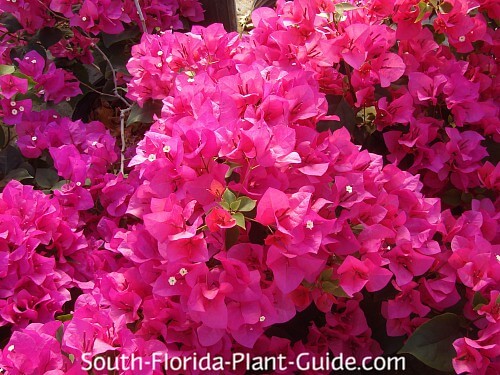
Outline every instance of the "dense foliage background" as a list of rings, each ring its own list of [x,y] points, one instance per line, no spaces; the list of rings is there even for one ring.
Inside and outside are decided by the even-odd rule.
[[[301,352],[353,356],[360,362],[367,356],[405,354],[412,359],[407,372],[499,374],[500,282],[498,142],[500,138],[498,65],[500,4],[492,0],[366,0],[351,3],[327,0],[277,0],[276,9],[260,8],[253,12],[248,33],[226,32],[220,23],[201,28],[203,9],[197,0],[0,0],[0,331],[1,339],[0,366],[9,374],[82,374],[82,354],[110,358],[123,354],[150,357],[153,352],[166,351],[170,356],[213,353],[229,359],[234,351],[260,355],[284,354],[291,359]]]

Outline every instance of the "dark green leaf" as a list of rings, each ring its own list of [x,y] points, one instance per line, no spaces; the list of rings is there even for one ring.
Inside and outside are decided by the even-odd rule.
[[[14,17],[11,13],[3,12],[0,16],[0,24],[4,25],[7,30],[11,33],[13,33],[23,28],[15,16]]]
[[[23,159],[21,154],[18,148],[8,145],[6,148],[0,151],[0,178],[4,177],[12,170],[17,168],[22,163]]]
[[[105,47],[108,48],[112,46],[114,44],[119,42],[133,39],[139,36],[140,32],[139,28],[136,26],[132,26],[134,27],[129,28],[118,34],[113,34],[101,33],[102,40]]]
[[[239,228],[237,227],[231,227],[233,228],[228,228],[225,232],[225,247],[226,251],[228,250],[234,245],[238,242],[239,234]]]
[[[439,7],[439,11],[440,9],[441,13],[445,13],[446,14],[451,12],[453,8],[453,6],[452,4],[448,2],[443,2]]]
[[[6,137],[5,132],[6,132],[5,128],[1,125],[0,126],[0,148],[3,148],[5,145],[6,141]]]
[[[333,273],[333,268],[328,268],[324,270],[323,270],[320,276],[319,280],[322,281],[331,281],[331,280]]]
[[[323,120],[319,121],[317,125],[318,131],[324,131],[328,129],[333,131],[341,128],[342,127],[346,127],[349,131],[352,134],[356,125],[356,118],[355,113],[353,109],[342,96],[327,95],[328,107],[328,115],[338,115],[341,121]]]
[[[475,292],[473,299],[472,305],[475,311],[482,307],[483,305],[488,303],[488,299],[487,299],[479,292]]]
[[[442,371],[453,371],[452,360],[456,354],[452,344],[455,340],[461,336],[460,325],[460,319],[456,314],[449,313],[436,316],[416,329],[406,342],[402,349],[397,353],[407,353],[412,355],[427,365],[435,369]]]
[[[2,75],[11,74],[15,72],[15,67],[12,65],[0,65],[0,76]]]
[[[231,215],[235,219],[237,226],[238,226],[244,229],[246,228],[245,225],[245,218],[243,214],[238,212]]]
[[[59,29],[54,27],[43,27],[38,33],[37,37],[41,44],[46,48],[48,48],[53,45],[60,41],[63,36],[63,32]]]
[[[59,178],[59,177],[57,173],[54,169],[46,168],[38,168],[36,171],[35,177],[35,181],[38,186],[45,189],[50,189],[58,182]]]
[[[240,200],[240,204],[238,210],[239,211],[244,212],[248,212],[253,210],[255,208],[256,204],[256,200],[254,200],[248,197],[244,196],[238,199],[239,202]]]
[[[0,187],[4,187],[12,180],[22,181],[26,179],[30,179],[33,178],[26,169],[22,168],[18,168],[18,169],[11,170],[0,182]]]
[[[148,124],[153,123],[153,114],[159,115],[162,107],[162,103],[157,101],[149,101],[144,104],[143,108],[139,107],[135,102],[131,109],[129,116],[127,120],[127,126],[128,126],[134,123],[143,123]]]

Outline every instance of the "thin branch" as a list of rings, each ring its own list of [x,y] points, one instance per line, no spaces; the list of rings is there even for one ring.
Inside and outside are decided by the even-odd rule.
[[[80,84],[84,86],[94,92],[102,96],[107,96],[112,98],[116,98],[116,95],[108,94],[95,89],[91,86],[81,81],[80,80]]]
[[[124,175],[125,153],[126,149],[125,132],[125,117],[126,113],[130,111],[132,109],[130,107],[125,109],[120,109],[120,123],[121,145],[121,153],[120,168],[120,172]]]
[[[92,45],[102,56],[105,61],[106,61],[110,68],[112,75],[114,86],[113,92],[117,98],[119,98],[122,102],[126,104],[127,107],[130,107],[130,103],[125,99],[118,93],[118,83],[116,75],[116,72],[111,62],[105,53],[99,48],[97,44]]]
[[[137,13],[139,16],[139,17],[141,24],[143,33],[147,33],[147,28],[145,20],[144,15],[141,8],[138,0],[134,0],[134,3],[137,9]]]

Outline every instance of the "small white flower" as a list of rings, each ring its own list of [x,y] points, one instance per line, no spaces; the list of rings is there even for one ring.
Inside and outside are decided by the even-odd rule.
[[[194,78],[188,78],[187,82],[192,83],[195,81]]]
[[[156,67],[161,68],[163,66],[161,62],[160,62],[156,64]]]
[[[17,109],[12,109],[11,113],[13,114],[11,115],[17,115],[18,113]]]
[[[76,186],[80,186],[79,187],[83,184],[82,183],[78,181],[77,183],[76,181]]]
[[[171,147],[169,145],[165,145],[163,148],[163,152],[168,153],[171,151]]]
[[[23,112],[24,111],[24,107],[22,106],[21,106],[18,108],[20,112]]]
[[[157,52],[157,56],[162,56],[163,54],[163,50],[162,52],[161,50]]]
[[[185,276],[188,272],[185,268],[181,268],[179,271],[179,273],[181,276]]]
[[[37,137],[35,136],[34,135],[31,139],[33,142],[37,141]]]
[[[174,276],[172,276],[168,279],[168,283],[172,286],[174,286],[176,284],[177,280]]]
[[[38,62],[36,61],[38,60],[35,59],[31,60],[32,65],[33,64],[36,64]]]
[[[10,105],[14,107],[14,105],[15,107],[17,103],[15,101],[11,101],[10,104]]]
[[[156,160],[156,156],[155,154],[151,154],[148,156],[148,160],[152,162],[155,160]]]
[[[66,100],[68,102],[72,99],[70,97],[66,97],[65,101]]]
[[[59,118],[58,117],[58,116],[54,114],[52,117],[55,119]]]
[[[85,16],[84,15],[81,19],[83,22],[87,21],[87,17]]]
[[[9,352],[13,352],[15,348],[16,347],[12,344],[13,345],[10,345],[7,349]]]
[[[18,1],[16,0],[10,0],[13,2],[11,3],[16,3]]]
[[[308,220],[306,223],[306,228],[308,229],[312,229],[314,226],[314,224],[312,220]]]
[[[348,185],[345,187],[345,188],[348,193],[352,193],[353,189],[352,186]]]
[[[92,143],[92,147],[93,145],[94,147],[99,143],[97,141],[93,141]]]
[[[461,36],[458,38],[459,42],[463,42],[467,39],[466,38],[465,36]]]
[[[497,261],[499,261],[500,263],[500,255],[497,254],[496,257]]]
[[[264,322],[266,318],[264,317],[266,316],[260,316],[259,320],[260,322]]]

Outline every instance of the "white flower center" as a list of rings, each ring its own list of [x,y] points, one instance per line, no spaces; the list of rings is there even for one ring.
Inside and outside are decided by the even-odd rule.
[[[266,316],[260,316],[259,320],[260,322],[264,322],[266,318],[264,317]]]
[[[156,160],[156,156],[155,154],[151,154],[148,156],[148,160],[152,162],[155,160]]]
[[[165,145],[163,148],[163,150],[165,153],[169,153],[171,151],[171,147],[169,145]]]
[[[13,345],[10,345],[7,349],[9,352],[13,352],[15,348],[16,347],[12,344]]]
[[[37,141],[37,137],[35,136],[34,135],[31,139],[33,142]]]
[[[168,279],[168,283],[172,286],[174,286],[175,285],[177,281],[175,277],[173,276],[172,276]]]
[[[461,42],[463,42],[467,39],[466,38],[465,36],[461,36],[457,39]]]
[[[353,190],[352,186],[348,185],[345,187],[345,189],[348,193],[352,193]]]
[[[85,21],[83,22],[87,21],[87,17],[83,16],[81,19],[83,20],[81,21]]]
[[[314,224],[312,220],[308,220],[306,223],[306,228],[308,229],[312,229],[314,226]]]
[[[161,50],[157,52],[157,56],[162,56],[163,54],[163,50],[162,52]]]
[[[183,276],[185,276],[188,272],[185,268],[181,268],[179,271],[179,273]]]
[[[13,114],[11,115],[17,115],[18,113],[19,112],[15,109],[12,109],[11,113]]]

